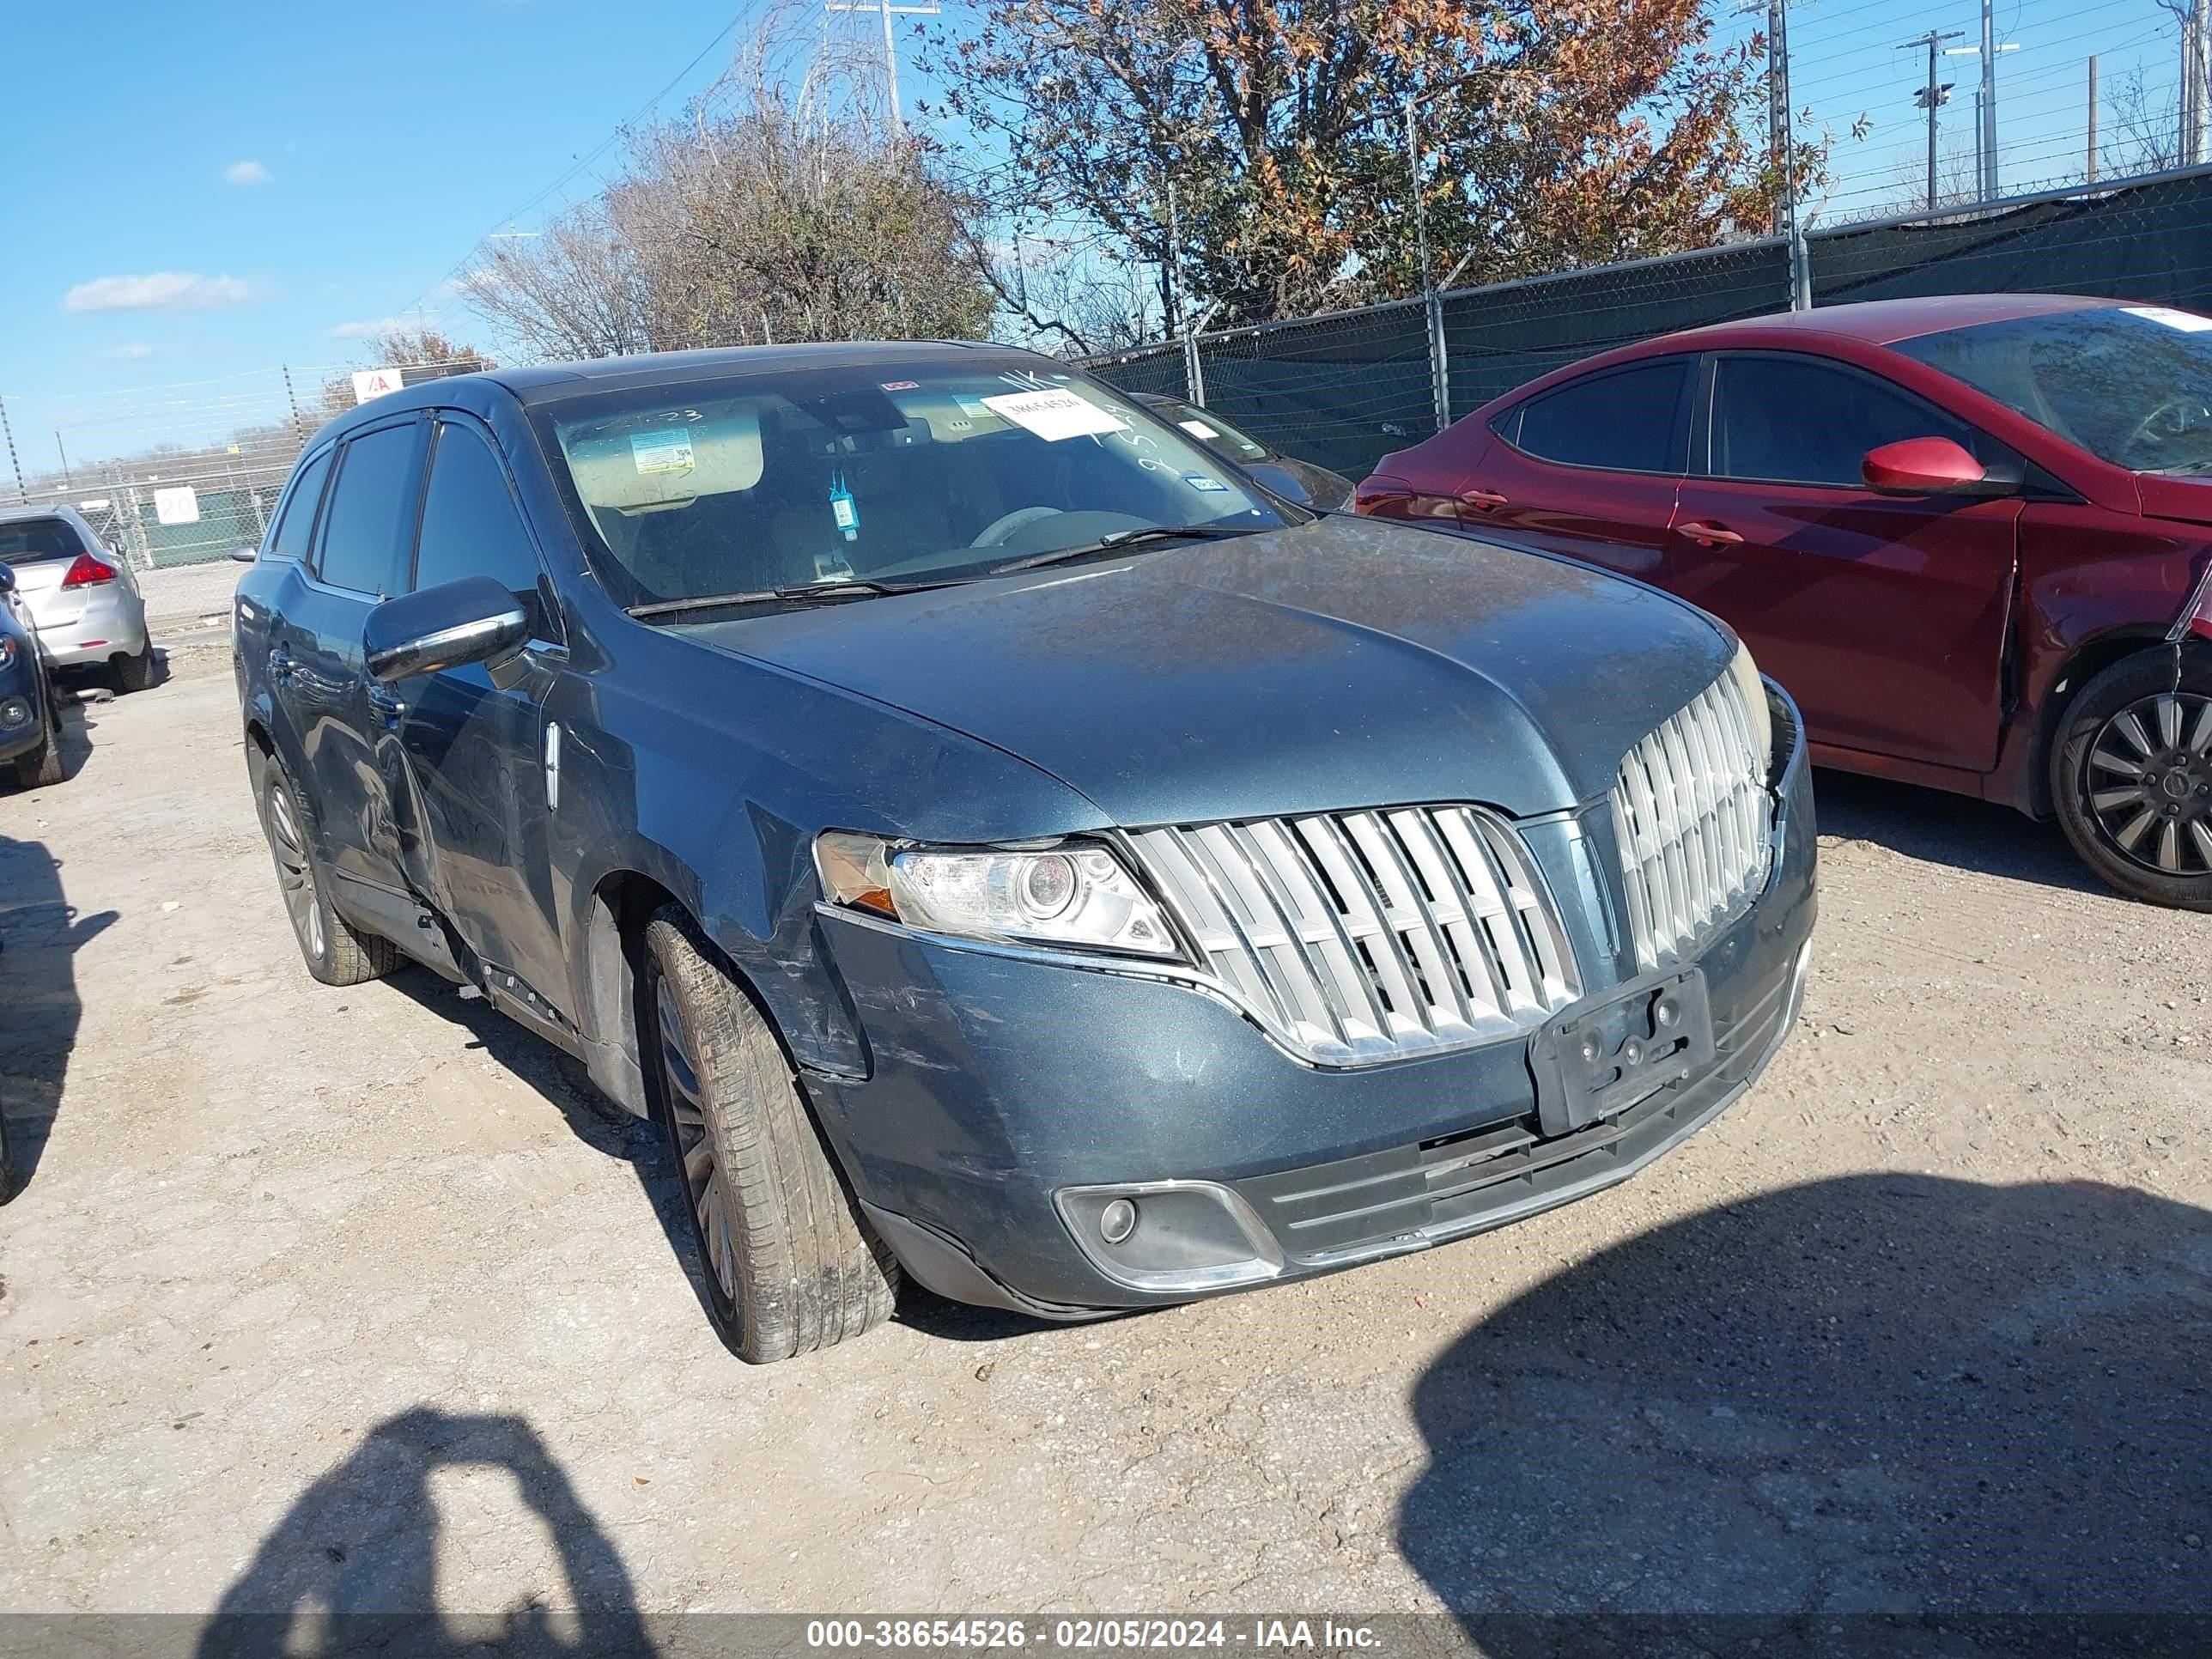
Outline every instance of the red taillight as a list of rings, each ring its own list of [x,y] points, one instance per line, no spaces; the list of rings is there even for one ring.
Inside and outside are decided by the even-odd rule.
[[[103,584],[117,580],[118,573],[114,568],[87,554],[80,553],[63,577],[60,586],[66,589]]]

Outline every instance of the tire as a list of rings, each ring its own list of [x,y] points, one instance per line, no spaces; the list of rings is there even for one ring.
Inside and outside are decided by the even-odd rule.
[[[55,786],[64,781],[64,768],[60,747],[50,708],[47,734],[38,749],[16,759],[14,763],[18,786],[24,790]]]
[[[311,817],[289,773],[273,756],[258,753],[253,761],[256,800],[276,870],[282,897],[306,964],[312,976],[323,984],[343,988],[388,975],[403,960],[398,947],[382,938],[358,931],[335,913],[329,901],[329,876],[313,850]]]
[[[671,905],[658,911],[647,929],[643,1017],[653,1035],[651,1076],[657,1109],[682,1181],[715,1333],[740,1359],[759,1364],[834,1346],[885,1322],[894,1311],[900,1273],[895,1259],[867,1226],[813,1122],[775,1034],[744,992],[717,965],[687,915]]]
[[[149,637],[135,655],[117,659],[113,664],[118,690],[125,694],[146,690],[155,685],[157,670],[157,659]]]
[[[2050,755],[2051,794],[2063,830],[2076,852],[2100,878],[2123,894],[2154,904],[2212,912],[2212,652],[2186,645],[2150,648],[2108,667],[2083,688],[2067,713]]]

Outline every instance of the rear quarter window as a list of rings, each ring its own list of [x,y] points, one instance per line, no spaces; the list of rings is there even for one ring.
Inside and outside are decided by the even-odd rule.
[[[1684,417],[1691,360],[1679,357],[1605,371],[1565,383],[1514,407],[1492,425],[1500,437],[1525,453],[1561,465],[1618,471],[1679,474],[1686,468],[1686,423]]]

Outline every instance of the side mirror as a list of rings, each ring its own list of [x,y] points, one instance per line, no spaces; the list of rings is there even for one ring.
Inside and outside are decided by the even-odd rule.
[[[12,592],[16,587],[16,579],[11,567],[6,563],[0,562],[0,594]]]
[[[1869,487],[1881,493],[1908,495],[1937,494],[1969,490],[1984,483],[1984,469],[1963,447],[1948,438],[1923,437],[1900,441],[1876,447],[1863,457],[1861,473]]]
[[[503,656],[525,643],[531,628],[524,604],[489,576],[471,576],[386,600],[368,612],[363,632],[364,659],[369,675],[380,681],[394,681]]]
[[[1298,506],[1310,508],[1312,505],[1311,495],[1297,476],[1286,468],[1276,463],[1262,461],[1248,464],[1245,468],[1246,472],[1270,492]]]
[[[258,548],[251,546],[240,546],[233,550],[228,556],[233,561],[246,563],[254,563],[258,559]]]

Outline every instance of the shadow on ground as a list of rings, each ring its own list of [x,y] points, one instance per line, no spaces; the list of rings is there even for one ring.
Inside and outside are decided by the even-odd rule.
[[[30,1183],[43,1155],[57,1112],[83,1006],[74,959],[76,952],[118,919],[112,910],[81,917],[64,896],[60,865],[43,842],[0,836],[0,1202]]]
[[[420,1407],[379,1424],[353,1454],[302,1494],[222,1598],[198,1644],[200,1659],[309,1659],[344,1652],[388,1652],[414,1656],[630,1655],[652,1651],[628,1571],[614,1546],[527,1421],[511,1415],[454,1415]],[[447,1468],[504,1470],[554,1541],[563,1583],[519,1607],[464,1617],[442,1606],[436,1578],[441,1522],[430,1486],[433,1472]]]
[[[591,1083],[582,1064],[501,1013],[482,997],[464,999],[456,988],[427,969],[410,964],[386,982],[437,1015],[470,1030],[473,1043],[556,1108],[577,1137],[595,1150],[629,1164],[707,1318],[708,1280],[686,1210],[684,1191],[662,1130],[610,1101]],[[901,1290],[898,1319],[933,1336],[957,1341],[991,1341],[1042,1328],[1042,1322],[1019,1314],[949,1302],[909,1282]]]
[[[2011,808],[1946,792],[1849,773],[1821,769],[1815,779],[1818,816],[1822,835],[1875,843],[1910,857],[1964,870],[2083,892],[2111,895],[2075,854],[2055,822],[2037,822]]]
[[[1897,1174],[1835,1180],[1748,1200],[1657,1229],[1571,1267],[1474,1328],[1420,1380],[1413,1403],[1433,1462],[1401,1510],[1403,1553],[1486,1650],[1503,1656],[1566,1652],[1560,1622],[1511,1615],[1814,1613],[1818,1630],[1850,1632],[1850,1614],[1902,1614],[1914,1629],[1975,1614],[2212,1613],[2212,1212],[2088,1182],[2002,1188]],[[1863,1652],[2076,1651],[2075,1640],[1923,1648],[1887,1626]],[[1663,1625],[1610,1633],[1619,1650],[1651,1650],[1692,1630]],[[1710,1629],[1690,1651],[1742,1651]],[[1844,1651],[1768,1640],[1765,1652]]]

